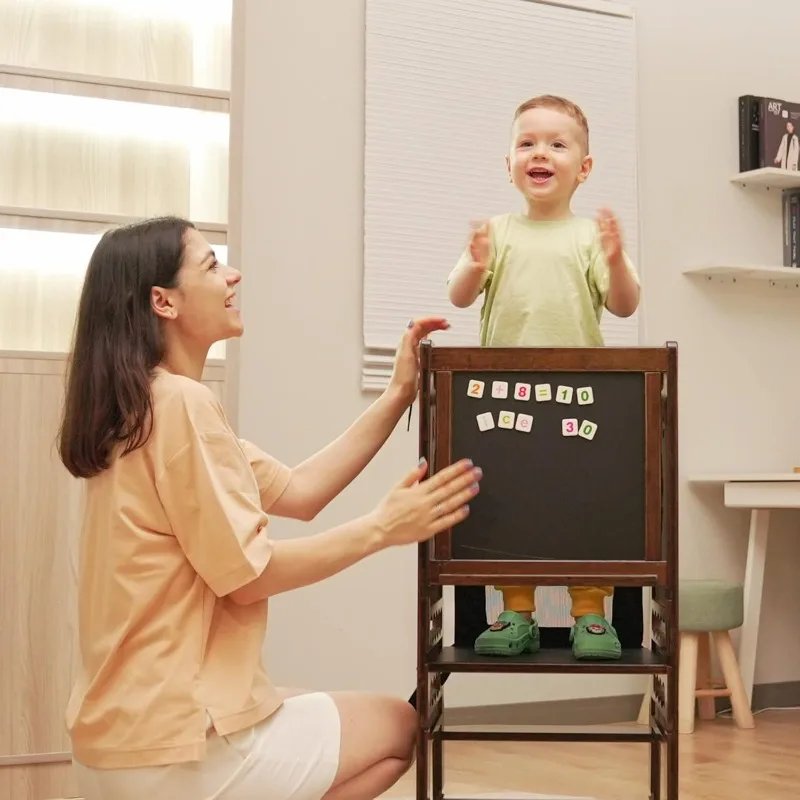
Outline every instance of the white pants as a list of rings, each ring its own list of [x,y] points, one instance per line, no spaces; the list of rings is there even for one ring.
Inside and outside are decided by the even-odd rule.
[[[341,725],[337,707],[329,695],[318,692],[290,697],[272,716],[252,728],[226,736],[209,733],[206,760],[165,766],[108,770],[89,768],[77,762],[72,762],[83,800],[321,800],[331,787],[338,769]]]

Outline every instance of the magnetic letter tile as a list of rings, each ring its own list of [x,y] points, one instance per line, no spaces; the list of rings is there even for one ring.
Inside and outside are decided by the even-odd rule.
[[[578,436],[578,419],[562,419],[562,434],[565,436]]]
[[[529,433],[531,431],[533,422],[533,417],[526,414],[518,414],[517,417],[515,428],[518,431]]]
[[[515,400],[524,401],[530,401],[531,397],[531,385],[524,383],[517,383],[515,388],[514,397]]]
[[[514,428],[515,414],[514,412],[506,411],[499,411],[498,427],[501,428],[510,430]]]
[[[504,399],[508,397],[508,383],[504,381],[494,381],[492,387],[492,397],[498,399]]]
[[[566,386],[559,386],[557,392],[556,398],[556,402],[566,404],[568,404],[572,402],[573,395],[574,391],[572,387]]]
[[[493,429],[495,426],[494,420],[491,412],[485,412],[476,416],[479,429],[484,432]]]
[[[548,401],[552,399],[552,393],[550,384],[537,384],[535,387],[535,397],[537,402]]]
[[[484,382],[477,380],[470,380],[467,393],[469,397],[482,398],[484,393]]]

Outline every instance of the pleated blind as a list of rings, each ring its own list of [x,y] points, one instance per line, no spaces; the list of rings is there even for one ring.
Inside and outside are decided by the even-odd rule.
[[[508,150],[511,118],[519,102],[542,93],[562,94],[577,102],[588,116],[595,167],[589,181],[574,195],[574,212],[594,217],[599,206],[610,206],[620,218],[628,251],[642,275],[638,252],[636,49],[633,13],[625,7],[598,0],[367,0],[366,41],[365,215],[363,318],[364,343],[362,385],[365,390],[381,390],[390,374],[394,350],[408,319],[423,314],[443,314],[454,327],[433,340],[454,345],[476,345],[481,298],[469,309],[454,309],[447,299],[446,280],[466,242],[470,220],[521,209],[523,201],[507,180],[504,158]],[[639,344],[639,314],[622,320],[605,313],[603,329],[607,346]]]

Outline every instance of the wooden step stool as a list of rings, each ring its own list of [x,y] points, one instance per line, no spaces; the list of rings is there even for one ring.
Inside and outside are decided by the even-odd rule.
[[[679,734],[689,734],[694,731],[696,710],[701,720],[716,719],[715,698],[729,696],[735,721],[739,728],[753,729],[755,725],[729,632],[742,626],[744,613],[743,586],[737,583],[715,580],[682,580],[679,584],[679,635],[680,649],[679,672]],[[724,682],[713,681],[711,675],[711,643],[717,653]],[[646,724],[649,694],[644,698],[639,718],[639,724]]]
[[[715,697],[729,697],[735,721],[740,728],[754,728],[754,721],[729,632],[742,626],[744,613],[743,586],[737,583],[711,580],[689,580],[680,582],[679,595],[680,664],[679,671],[679,734],[693,733],[695,722],[695,700],[702,720],[713,720],[716,716]],[[724,680],[721,684],[711,679],[711,645],[712,641],[718,658]]]
[[[679,596],[680,663],[679,670],[679,733],[688,734],[694,731],[696,700],[701,721],[716,718],[715,697],[729,697],[735,721],[740,728],[754,728],[754,721],[729,632],[742,626],[744,613],[743,585],[731,582],[707,580],[680,581]],[[719,683],[711,680],[711,642],[716,651],[725,682]]]

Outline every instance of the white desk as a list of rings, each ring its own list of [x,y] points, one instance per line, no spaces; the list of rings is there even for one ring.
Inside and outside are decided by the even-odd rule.
[[[689,483],[696,485],[711,484],[722,485],[724,490],[724,505],[733,508],[747,508],[751,510],[749,537],[744,586],[744,623],[740,633],[739,662],[743,681],[751,707],[766,556],[770,513],[770,509],[800,509],[800,473],[729,473],[689,476]]]

